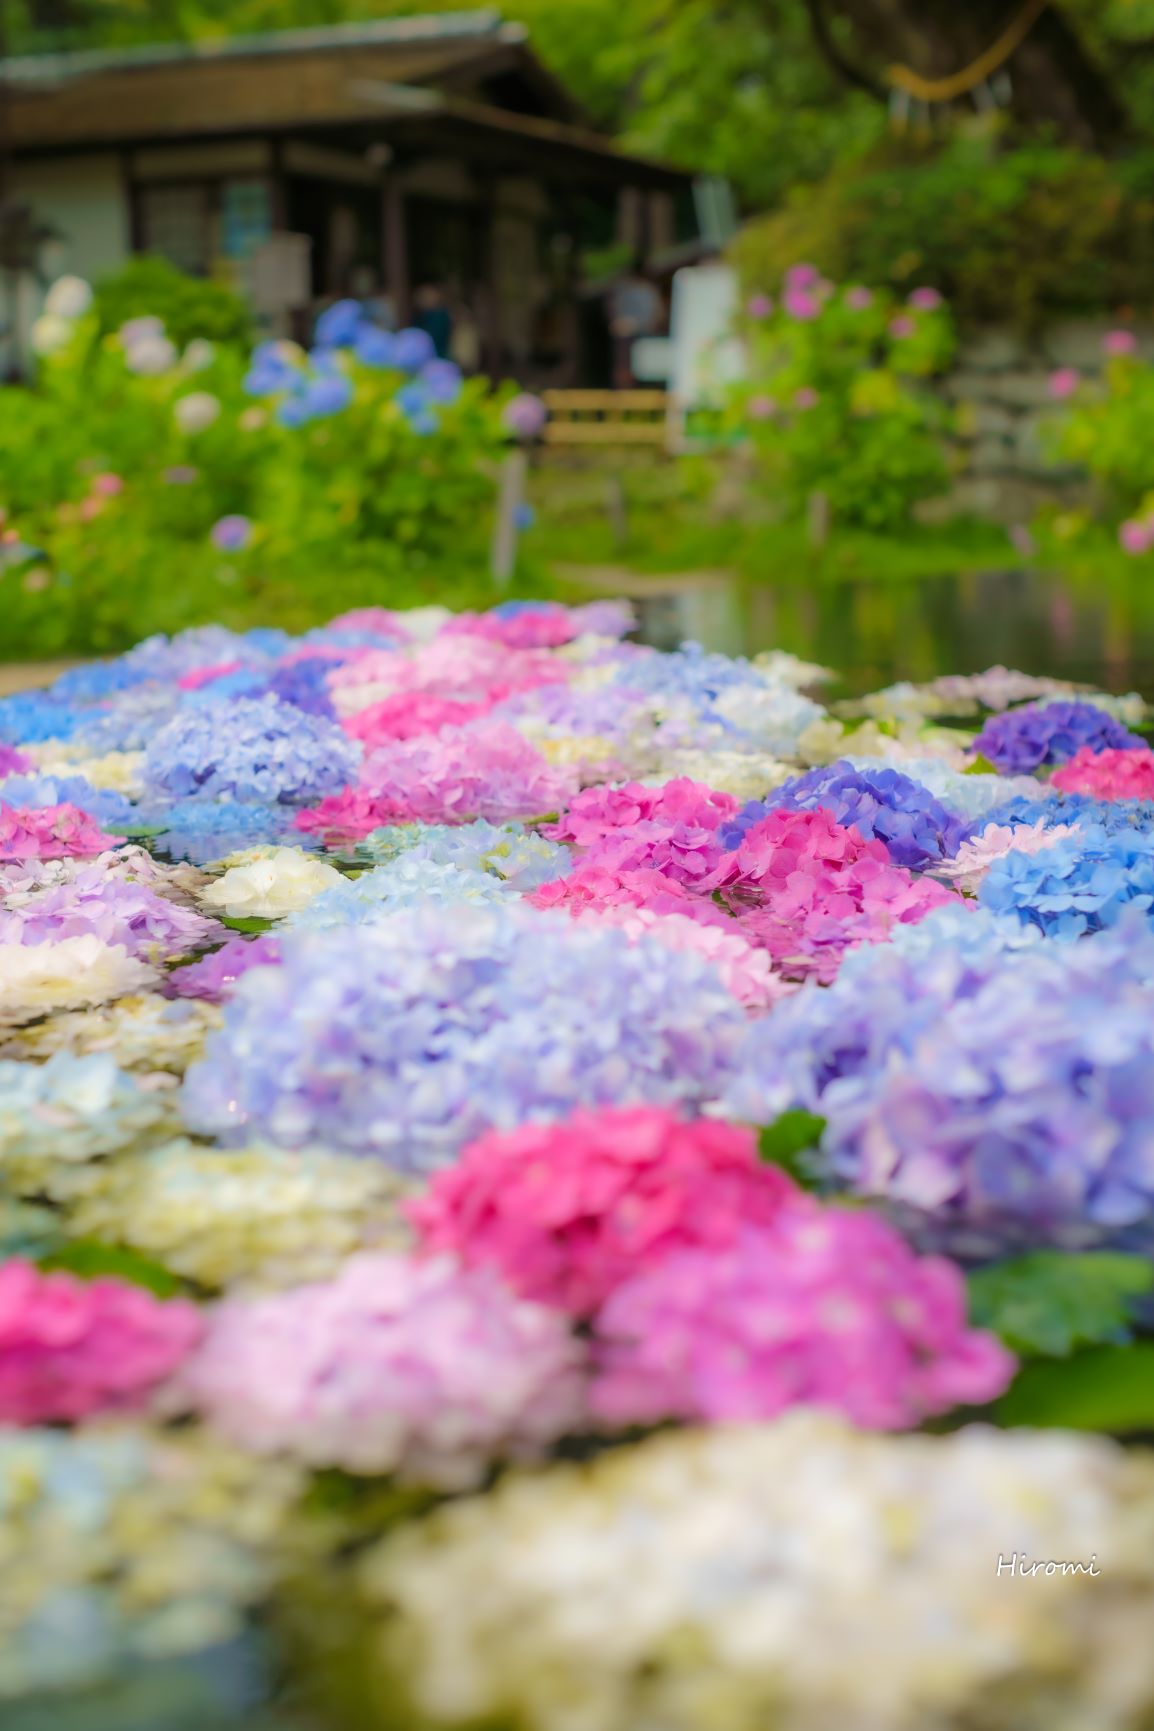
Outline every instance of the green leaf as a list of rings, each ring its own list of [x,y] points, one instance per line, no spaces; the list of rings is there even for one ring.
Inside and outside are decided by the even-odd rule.
[[[811,1185],[813,1180],[810,1165],[803,1155],[816,1148],[827,1121],[823,1118],[799,1108],[782,1114],[774,1123],[761,1129],[758,1134],[758,1150],[760,1159],[765,1163],[779,1166],[803,1186]]]
[[[995,1410],[999,1424],[1015,1426],[1055,1427],[1120,1434],[1154,1428],[1154,1342],[1146,1341],[1130,1345],[1092,1347],[1066,1360],[1041,1360],[1026,1365]]]
[[[117,831],[130,840],[146,840],[165,833],[165,826],[157,825],[130,825],[122,824],[116,826]]]
[[[1110,1252],[1072,1253],[1045,1251],[1024,1255],[977,1271],[969,1277],[970,1314],[974,1324],[994,1331],[1018,1354],[1063,1357],[1079,1347],[1125,1340],[1134,1298],[1154,1290],[1154,1267],[1142,1257]]]
[[[226,917],[221,918],[221,923],[232,930],[245,935],[260,935],[272,929],[275,922],[269,919],[257,917]]]
[[[185,1289],[184,1284],[165,1267],[131,1250],[105,1244],[95,1240],[78,1239],[40,1258],[39,1265],[44,1269],[68,1272],[83,1280],[110,1276],[144,1288],[163,1298],[180,1295]]]
[[[962,773],[968,775],[993,775],[999,773],[994,764],[983,755],[978,754]]]

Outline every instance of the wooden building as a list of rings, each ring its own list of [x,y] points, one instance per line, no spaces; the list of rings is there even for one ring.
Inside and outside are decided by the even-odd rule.
[[[372,287],[400,323],[408,320],[420,285],[438,284],[478,338],[478,365],[538,383],[573,384],[596,373],[579,279],[582,252],[626,244],[645,258],[693,240],[695,209],[688,175],[621,149],[587,125],[574,102],[532,53],[523,28],[480,11],[236,38],[209,46],[179,45],[22,57],[0,63],[8,198],[29,208],[48,240],[40,278],[66,271],[97,278],[137,251],[161,254],[184,269],[252,286],[255,260],[263,260],[262,297],[269,304],[268,261],[283,257],[285,306],[296,298],[298,323],[327,299]],[[36,287],[25,282],[8,322],[26,329],[36,310]]]

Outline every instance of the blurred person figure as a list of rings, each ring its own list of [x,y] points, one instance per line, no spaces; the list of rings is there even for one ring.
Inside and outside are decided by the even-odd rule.
[[[614,350],[614,386],[618,389],[629,389],[634,383],[631,366],[631,348],[635,339],[656,333],[660,328],[664,310],[662,298],[658,290],[643,274],[643,261],[639,254],[633,257],[629,267],[614,283],[609,292],[609,321]]]
[[[427,283],[418,289],[415,296],[414,326],[426,331],[433,343],[438,357],[444,359],[451,358],[451,352],[454,320],[445,289],[438,283]]]

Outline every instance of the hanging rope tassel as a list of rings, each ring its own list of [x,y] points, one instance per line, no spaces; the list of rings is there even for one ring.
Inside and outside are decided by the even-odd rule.
[[[976,94],[979,88],[990,85],[993,78],[1000,72],[1045,10],[1049,0],[1027,0],[1021,12],[996,41],[966,69],[952,76],[936,79],[926,79],[905,65],[892,65],[886,74],[893,93],[904,92],[910,98],[929,104],[951,102],[968,95],[978,101]],[[891,95],[891,114],[895,111]]]

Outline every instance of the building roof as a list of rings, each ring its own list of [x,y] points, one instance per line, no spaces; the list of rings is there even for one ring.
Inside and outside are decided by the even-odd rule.
[[[9,85],[49,88],[67,80],[105,72],[146,71],[165,66],[298,55],[328,50],[492,42],[522,43],[528,35],[523,25],[505,22],[495,9],[482,9],[450,13],[421,15],[202,40],[15,56],[0,60],[0,78]]]
[[[358,132],[427,144],[433,132],[446,141],[451,134],[496,155],[530,151],[571,172],[661,186],[681,182],[686,176],[664,164],[626,153],[584,124],[576,103],[530,51],[523,26],[505,23],[497,11],[481,10],[237,37],[211,43],[185,43],[19,57],[1,61],[9,145],[17,154],[109,148],[192,139]],[[519,100],[508,100],[509,79],[516,83]]]

